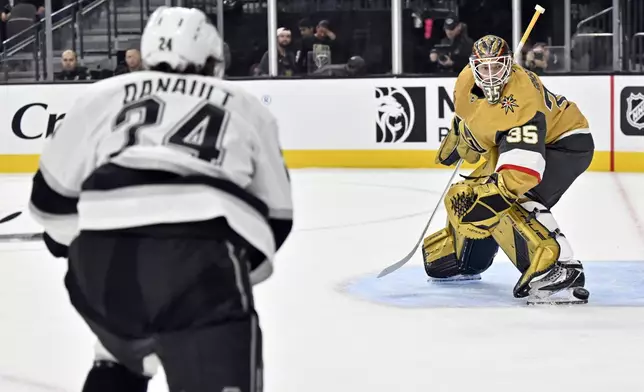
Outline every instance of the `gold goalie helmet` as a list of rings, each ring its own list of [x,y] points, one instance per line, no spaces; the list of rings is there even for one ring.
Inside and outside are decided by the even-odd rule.
[[[501,97],[503,89],[508,81],[512,70],[513,62],[513,56],[508,44],[505,40],[497,36],[491,35],[486,35],[475,42],[472,51],[469,62],[476,84],[484,93],[489,103],[494,104],[498,103]]]

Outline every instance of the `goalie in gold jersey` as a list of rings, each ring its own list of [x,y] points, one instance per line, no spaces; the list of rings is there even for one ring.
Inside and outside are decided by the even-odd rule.
[[[444,200],[449,220],[446,228],[425,238],[423,248],[425,270],[430,277],[440,280],[477,279],[491,264],[500,246],[522,274],[513,291],[515,298],[528,298],[528,303],[586,303],[589,293],[583,288],[585,280],[582,264],[574,258],[572,250],[550,211],[578,176],[588,169],[593,156],[594,145],[587,120],[573,102],[548,90],[535,74],[514,63],[512,53],[507,43],[497,36],[488,35],[475,42],[469,64],[458,76],[454,90],[455,113],[450,131],[440,146],[437,161],[450,167],[461,158],[472,164],[484,160],[464,181],[452,184]]]

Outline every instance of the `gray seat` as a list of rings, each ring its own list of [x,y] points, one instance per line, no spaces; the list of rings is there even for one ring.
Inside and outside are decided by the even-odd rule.
[[[7,37],[10,38],[20,33],[34,25],[36,18],[37,9],[34,5],[25,3],[15,5],[12,9],[10,16],[7,22]]]

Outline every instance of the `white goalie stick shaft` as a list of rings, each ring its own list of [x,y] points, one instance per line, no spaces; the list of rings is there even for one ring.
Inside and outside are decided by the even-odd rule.
[[[435,215],[443,201],[454,179],[458,172],[463,161],[464,160],[460,159],[457,164],[445,188],[438,201],[417,242],[412,249],[404,258],[381,271],[377,277],[380,278],[385,276],[397,270],[407,263],[411,259],[422,242],[425,235]]]

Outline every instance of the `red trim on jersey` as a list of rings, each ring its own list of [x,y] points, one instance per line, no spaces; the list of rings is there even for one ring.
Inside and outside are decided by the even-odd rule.
[[[525,173],[526,174],[531,175],[537,178],[538,182],[541,182],[541,175],[536,171],[532,169],[521,166],[510,164],[503,164],[495,171],[499,172],[503,170],[514,170]]]

